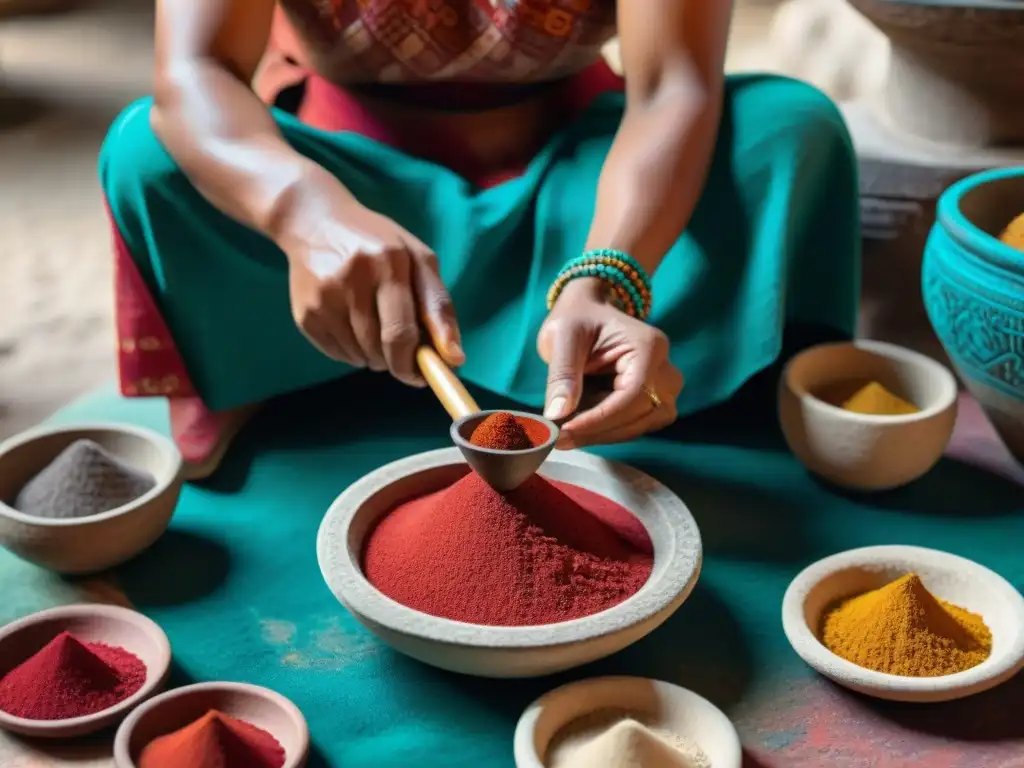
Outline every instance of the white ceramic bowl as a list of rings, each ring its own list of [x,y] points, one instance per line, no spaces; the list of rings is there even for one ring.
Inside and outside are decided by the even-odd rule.
[[[317,545],[319,563],[326,582],[336,597],[363,625],[395,649],[421,661],[448,670],[480,676],[502,678],[540,676],[571,668],[612,654],[641,639],[663,623],[689,597],[701,568],[702,548],[697,526],[685,504],[665,486],[638,470],[580,452],[555,453],[542,468],[540,474],[554,480],[571,483],[610,498],[634,513],[646,528],[654,545],[654,566],[648,581],[635,595],[608,610],[579,619],[536,627],[482,626],[431,616],[395,602],[375,589],[363,575],[360,561],[364,540],[376,521],[402,500],[440,490],[466,474],[468,468],[456,447],[415,455],[380,468],[353,484],[331,505],[320,528]]]
[[[213,709],[251,724],[273,735],[285,750],[284,768],[301,768],[306,764],[310,741],[306,720],[295,704],[277,692],[256,685],[228,682],[209,682],[190,685],[168,691],[150,700],[133,712],[119,727],[114,742],[114,759],[116,768],[137,768],[137,761],[146,745],[158,738],[183,728]]]
[[[957,383],[952,373],[941,364],[924,355],[889,343],[860,340],[853,342],[818,345],[795,356],[785,368],[779,383],[778,408],[783,433],[792,452],[810,471],[839,486],[866,491],[891,489],[908,483],[927,473],[939,460],[950,439],[956,419]],[[914,403],[921,411],[910,415],[869,415],[853,413],[815,397],[826,388],[853,381],[875,381]]]
[[[130,559],[153,544],[165,531],[176,506],[182,483],[182,458],[173,442],[150,430],[124,424],[112,423],[41,427],[21,433],[0,444],[0,544],[19,557],[53,571],[66,574],[81,574],[101,571]],[[71,519],[50,519],[22,514],[9,504],[24,485],[72,443],[81,439],[92,440],[126,463],[153,476],[157,483],[150,491],[132,502],[97,515]]]
[[[517,768],[544,768],[549,745],[559,730],[580,717],[606,709],[620,709],[656,717],[669,730],[696,743],[709,759],[713,768],[742,768],[742,748],[735,727],[722,711],[698,694],[670,683],[635,677],[601,677],[571,683],[547,693],[529,706],[519,720],[514,734],[514,755]]]
[[[794,650],[813,668],[838,684],[876,698],[910,702],[940,702],[964,697],[992,688],[1009,679],[1024,666],[1024,597],[1007,581],[987,568],[961,557],[935,550],[911,546],[877,546],[851,550],[828,557],[811,565],[799,574],[788,587],[783,600],[782,619],[785,633]],[[993,648],[989,658],[977,666],[962,672],[940,677],[910,677],[886,674],[863,668],[832,653],[818,639],[823,612],[836,601],[874,590],[910,572],[918,574],[926,588],[936,596],[981,616],[993,634]]]

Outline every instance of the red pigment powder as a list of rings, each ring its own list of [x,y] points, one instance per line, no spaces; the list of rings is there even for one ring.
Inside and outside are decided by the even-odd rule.
[[[501,494],[472,472],[447,489],[403,503],[387,514],[370,534],[364,554],[364,572],[369,581],[385,595],[409,607],[431,615],[482,625],[531,626],[565,621],[597,613],[623,601],[642,588],[653,568],[653,547],[641,522],[625,508],[599,495],[568,484],[550,482],[536,475],[512,492]]]
[[[249,723],[211,709],[205,715],[180,729],[156,739],[144,748],[139,759],[139,768],[247,768],[282,768],[286,759],[285,749],[271,734]]]
[[[475,427],[470,437],[470,443],[476,446],[497,450],[525,450],[545,443],[550,438],[550,431],[546,425],[534,419],[519,417],[506,412],[498,412],[488,416]]]
[[[124,649],[97,643],[83,642],[67,631],[56,637],[41,650],[0,679],[0,710],[17,717],[35,720],[59,720],[95,714],[111,707],[138,691],[146,680],[146,666],[141,660]]]

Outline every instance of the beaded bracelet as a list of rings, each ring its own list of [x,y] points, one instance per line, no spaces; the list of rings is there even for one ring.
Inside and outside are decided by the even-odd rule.
[[[631,316],[645,321],[651,312],[652,297],[650,287],[650,279],[641,265],[626,253],[608,249],[589,250],[564,265],[549,289],[547,297],[547,304],[549,311],[568,283],[578,278],[595,277],[605,283],[616,306]]]

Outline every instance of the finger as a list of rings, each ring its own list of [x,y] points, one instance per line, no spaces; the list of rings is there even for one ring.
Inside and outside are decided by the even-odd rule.
[[[655,406],[648,389],[656,393],[663,404],[659,407],[674,410],[676,402],[683,386],[683,376],[667,359],[640,389],[631,402],[624,407],[611,412],[607,417],[589,425],[581,417],[586,413],[607,408],[606,402],[612,397],[619,396],[616,390],[600,392],[590,397],[584,397],[586,411],[562,426],[563,431],[580,435],[599,433],[618,429],[646,416]]]
[[[576,323],[556,323],[543,328],[539,346],[541,355],[548,363],[548,375],[545,400],[544,417],[554,420],[564,419],[574,412],[578,406],[582,393],[582,383],[588,355],[593,341],[591,330],[584,325]]]
[[[342,346],[331,332],[327,330],[327,326],[316,316],[311,316],[306,318],[304,322],[299,325],[299,329],[311,344],[324,354],[333,359],[357,367],[365,365],[356,348],[347,348]]]
[[[420,338],[420,331],[411,283],[411,270],[409,254],[404,251],[388,253],[385,257],[387,261],[384,278],[377,289],[377,307],[383,352],[388,368],[397,379],[411,386],[424,386],[425,382],[417,371],[415,360],[415,350]]]
[[[652,354],[650,350],[641,348],[627,353],[616,362],[616,372],[614,390],[595,406],[578,414],[564,427],[572,431],[582,432],[603,431],[614,425],[621,423],[631,415],[630,411],[641,399],[649,403],[649,399],[644,392],[645,380],[651,366]]]
[[[465,362],[465,355],[461,345],[461,337],[452,300],[440,276],[436,254],[429,250],[423,250],[416,253],[413,263],[413,270],[416,293],[420,314],[435,347],[442,357],[449,365],[458,366]]]
[[[629,423],[610,430],[585,434],[578,434],[570,431],[561,433],[558,448],[563,449],[580,448],[598,445],[606,445],[630,441],[642,436],[662,429],[673,423],[677,417],[675,409],[664,405],[649,412],[644,416]]]
[[[362,352],[370,369],[378,372],[388,370],[388,365],[384,355],[381,337],[381,328],[377,306],[377,288],[371,284],[362,288],[349,297],[348,303],[351,309],[350,322],[355,340]]]

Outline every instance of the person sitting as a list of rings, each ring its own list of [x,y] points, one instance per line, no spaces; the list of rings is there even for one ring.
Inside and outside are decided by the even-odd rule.
[[[128,106],[112,125],[100,154],[100,175],[115,233],[120,382],[124,395],[168,397],[172,431],[194,478],[212,474],[234,435],[260,402],[363,369],[386,373],[411,386],[423,386],[414,351],[425,336],[466,381],[564,420],[559,448],[628,441],[726,399],[778,358],[787,327],[806,325],[852,334],[860,284],[855,158],[842,117],[830,99],[807,84],[775,76],[724,76],[724,60],[732,9],[726,0],[279,0],[158,0],[155,95]],[[251,85],[262,60],[302,70],[296,87],[261,101]],[[579,406],[585,376],[607,374],[614,384],[594,402]],[[623,78],[605,64],[601,47],[618,35]],[[281,25],[300,50],[281,52]]]

